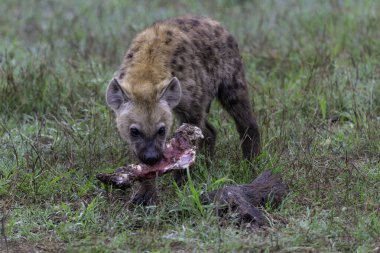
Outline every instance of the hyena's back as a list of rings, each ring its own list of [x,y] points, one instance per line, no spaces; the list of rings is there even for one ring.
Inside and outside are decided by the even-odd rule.
[[[217,97],[223,106],[234,119],[241,137],[244,156],[248,158],[259,152],[260,139],[257,125],[251,111],[251,106],[248,99],[248,92],[238,46],[234,37],[217,22],[206,17],[179,17],[158,22],[138,35],[134,40],[124,59],[120,72],[121,86],[131,95],[133,99],[144,100],[148,103],[152,103],[157,100],[163,85],[174,76],[180,81],[182,90],[181,102],[174,110],[182,122],[186,122],[198,125],[202,128],[206,136],[206,141],[210,146],[212,151],[214,145],[216,132],[205,118],[213,98]]]

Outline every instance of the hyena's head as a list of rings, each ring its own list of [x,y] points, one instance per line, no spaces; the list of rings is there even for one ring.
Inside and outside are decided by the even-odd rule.
[[[108,85],[106,96],[107,104],[115,112],[117,128],[122,138],[127,141],[134,153],[140,161],[146,164],[152,165],[160,161],[162,157],[168,132],[171,128],[173,121],[173,116],[172,109],[179,104],[181,96],[181,88],[178,79],[175,77],[165,83],[154,102],[141,101],[123,89],[115,77]]]

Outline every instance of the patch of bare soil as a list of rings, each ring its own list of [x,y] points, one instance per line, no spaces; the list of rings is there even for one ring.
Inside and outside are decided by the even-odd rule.
[[[5,253],[13,253],[46,252],[53,252],[55,253],[64,252],[65,247],[63,243],[61,243],[54,241],[45,240],[43,241],[33,242],[25,240],[9,241],[6,244],[3,238],[0,242],[0,252]]]

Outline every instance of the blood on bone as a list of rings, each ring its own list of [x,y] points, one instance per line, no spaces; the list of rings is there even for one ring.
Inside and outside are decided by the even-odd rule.
[[[118,188],[130,187],[134,181],[141,181],[153,178],[176,169],[186,169],[195,162],[196,150],[196,144],[198,140],[204,138],[201,129],[193,125],[187,124],[182,124],[176,131],[174,137],[167,143],[164,151],[162,160],[158,163],[152,166],[147,165],[145,164],[129,165],[118,168],[114,173],[99,173],[96,177],[104,183],[113,185]]]
[[[194,162],[195,158],[195,151],[193,146],[191,142],[183,137],[179,135],[169,141],[167,144],[163,154],[163,159],[155,165],[151,166],[143,164],[139,164],[141,169],[136,169],[135,174],[140,174],[138,175],[147,179],[155,177],[157,174],[161,175],[167,171],[176,167],[181,167],[178,169],[183,169],[190,166]]]

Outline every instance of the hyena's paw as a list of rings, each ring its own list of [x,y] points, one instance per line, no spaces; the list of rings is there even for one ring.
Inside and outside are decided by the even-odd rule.
[[[155,187],[150,187],[142,186],[139,190],[133,197],[132,201],[131,202],[136,205],[154,205],[157,201],[157,193]]]

